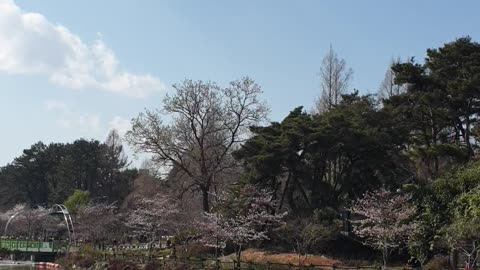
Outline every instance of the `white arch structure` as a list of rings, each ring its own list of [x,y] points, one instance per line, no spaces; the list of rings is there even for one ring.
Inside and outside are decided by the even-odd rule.
[[[70,214],[67,208],[62,204],[56,204],[52,206],[53,213],[58,214],[62,214],[68,231],[68,235],[70,244],[73,244],[75,240],[75,232],[73,222]],[[11,221],[18,215],[23,213],[25,211],[19,211],[11,216],[7,222],[4,231],[4,236],[6,236],[7,235],[8,227]]]
[[[63,215],[68,232],[69,240],[70,243],[73,244],[75,240],[75,232],[73,222],[70,214],[67,208],[62,204],[57,204],[53,205],[53,207],[54,211],[56,208],[57,212],[53,212],[55,213],[62,214]]]
[[[18,212],[12,215],[8,220],[5,226],[4,231],[4,236],[7,236],[8,227],[11,221],[19,214],[23,213],[23,211],[19,212]]]

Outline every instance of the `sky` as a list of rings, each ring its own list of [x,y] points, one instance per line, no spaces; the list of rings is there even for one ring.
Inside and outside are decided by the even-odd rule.
[[[312,0],[286,1],[278,0],[246,1],[150,0],[135,1],[119,0],[78,0],[74,1],[44,0],[0,0],[0,166],[7,164],[36,142],[71,142],[79,138],[104,140],[109,130],[115,128],[123,135],[129,128],[130,120],[145,109],[160,108],[164,94],[172,90],[172,85],[186,79],[214,81],[222,85],[245,76],[253,78],[264,90],[263,96],[271,107],[270,120],[280,121],[295,107],[302,106],[309,110],[320,93],[319,71],[322,59],[331,45],[355,72],[349,89],[357,89],[363,94],[376,93],[391,59],[413,57],[422,61],[427,48],[434,48],[468,34],[476,41],[480,41],[479,1],[456,1],[410,0],[398,1]]]

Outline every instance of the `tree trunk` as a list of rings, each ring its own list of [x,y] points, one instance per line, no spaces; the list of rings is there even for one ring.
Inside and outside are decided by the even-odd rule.
[[[239,267],[241,267],[240,261],[241,259],[241,255],[242,247],[243,246],[239,245],[237,255],[237,263],[236,261],[237,267],[241,268]]]
[[[383,269],[387,269],[388,257],[388,248],[386,247],[384,247],[382,251],[383,263]]]
[[[210,212],[209,203],[209,199],[208,188],[202,188],[202,199],[203,211],[206,212]]]
[[[471,124],[468,115],[465,121],[465,126],[466,124],[465,131],[465,141],[470,157],[474,155],[474,153],[471,145],[470,138],[470,126]]]
[[[287,192],[287,188],[288,189],[291,176],[291,172],[289,170],[288,175],[284,188],[283,189],[283,190],[281,198],[278,209],[281,209],[283,207],[285,196]]]

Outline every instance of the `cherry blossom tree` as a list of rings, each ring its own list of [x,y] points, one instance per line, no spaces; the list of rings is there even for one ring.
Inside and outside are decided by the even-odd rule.
[[[141,236],[145,236],[149,238],[151,243],[155,241],[157,236],[165,231],[172,230],[171,225],[173,225],[174,215],[178,214],[179,212],[176,202],[172,199],[168,197],[158,197],[138,197],[134,199],[133,207],[127,218],[127,225],[133,229],[135,234]]]
[[[51,224],[54,223],[58,224],[50,214],[52,210],[42,207],[32,208],[27,206],[26,204],[16,204],[13,208],[2,214],[2,218],[8,225],[8,229],[7,234],[17,236],[29,238],[39,238],[46,235],[47,231],[51,228]]]
[[[263,189],[258,189],[252,185],[245,185],[239,189],[231,191],[226,194],[221,194],[217,196],[217,208],[215,212],[209,213],[205,213],[204,220],[201,224],[200,228],[202,232],[204,242],[208,245],[223,248],[229,242],[235,246],[236,250],[236,260],[239,265],[240,262],[242,248],[253,241],[264,240],[269,239],[268,234],[268,230],[272,227],[282,225],[282,220],[286,213],[279,214],[275,213],[276,202],[273,198],[273,193]]]
[[[99,203],[97,204],[91,203],[78,209],[74,218],[76,225],[76,235],[78,239],[86,240],[89,241],[95,245],[102,241],[106,240],[112,236],[114,226],[118,221],[118,217],[115,212],[116,208],[113,204]]]
[[[416,224],[411,220],[416,213],[416,209],[410,202],[410,196],[405,194],[397,194],[382,188],[375,191],[366,193],[363,197],[357,200],[350,209],[353,215],[361,218],[353,221],[354,227],[353,231],[358,236],[363,239],[364,243],[382,252],[384,267],[387,267],[388,257],[391,252],[406,242],[408,238],[416,229]]]

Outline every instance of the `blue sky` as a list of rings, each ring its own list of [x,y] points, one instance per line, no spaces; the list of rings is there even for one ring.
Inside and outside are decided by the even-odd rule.
[[[279,121],[293,108],[302,105],[309,109],[320,92],[318,73],[321,61],[330,44],[355,72],[351,88],[359,89],[362,93],[376,92],[391,58],[414,56],[420,60],[424,58],[426,48],[437,47],[458,37],[468,35],[479,42],[480,34],[478,13],[480,2],[472,1],[312,1],[252,1],[168,1],[148,0],[138,1],[116,0],[89,1],[17,0],[0,0],[0,117],[2,129],[0,144],[0,165],[4,165],[20,154],[23,149],[40,140],[46,142],[68,142],[81,137],[104,140],[110,127],[127,130],[129,120],[144,109],[159,107],[163,96],[170,86],[186,78],[217,81],[220,85],[248,74],[260,84],[271,108],[270,120]]]

